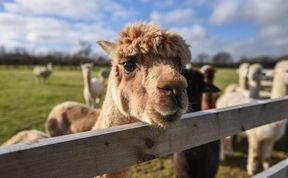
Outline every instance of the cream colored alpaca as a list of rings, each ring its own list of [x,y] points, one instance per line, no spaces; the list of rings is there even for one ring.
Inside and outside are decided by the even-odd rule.
[[[262,69],[263,69],[262,65],[258,64],[254,64],[250,66],[248,71],[246,75],[247,77],[247,81],[245,81],[245,85],[248,84],[247,88],[249,89],[247,90],[242,89],[243,86],[239,88],[232,92],[225,93],[217,100],[216,104],[216,108],[222,108],[230,106],[238,105],[247,103],[255,101],[253,100],[255,99],[259,99],[259,95],[261,87],[261,81],[263,76]],[[230,152],[234,151],[233,150],[232,142],[232,138],[231,136],[221,139],[220,159],[221,161],[225,161],[226,157],[224,151],[224,147]]]
[[[274,144],[278,140],[282,137],[285,131],[286,124],[287,120],[287,119],[270,124],[269,124],[246,131],[248,137],[249,145],[248,160],[247,167],[247,171],[249,175],[253,175],[257,173],[259,165],[262,163],[263,168],[266,169],[270,167],[270,159]],[[272,90],[271,98],[277,98],[282,97],[288,95],[288,60],[284,61],[278,62],[275,68],[274,72],[274,76]]]
[[[263,69],[261,65],[259,64],[254,64],[249,67],[249,68],[247,76],[247,80],[248,81],[244,82],[248,84],[248,90],[237,90],[233,92],[224,93],[218,100],[216,104],[216,108],[221,108],[231,106],[242,104],[252,101],[254,99],[259,99],[259,95],[261,86],[261,81],[263,76],[262,69]]]
[[[101,81],[94,78],[91,79],[91,74],[93,66],[93,63],[84,63],[86,64],[81,64],[81,66],[83,74],[84,85],[83,94],[86,104],[91,107],[96,108],[96,103],[99,103],[103,88],[102,83]]]
[[[225,88],[224,93],[228,93],[233,92],[238,90],[239,91],[248,90],[248,73],[250,65],[249,63],[243,63],[239,66],[239,70],[238,68],[237,72],[239,76],[239,84],[230,84]]]
[[[118,40],[114,43],[103,41],[98,41],[98,44],[113,58],[111,71],[109,77],[107,91],[100,115],[93,129],[102,129],[114,126],[126,124],[141,121],[161,127],[166,127],[175,120],[180,118],[182,114],[186,111],[188,104],[186,89],[187,83],[185,79],[179,72],[181,68],[190,60],[191,56],[188,46],[182,38],[177,33],[162,29],[155,25],[147,23],[136,23],[127,25],[119,35]],[[129,168],[103,175],[97,177],[114,178],[124,178],[129,177]]]
[[[97,109],[91,108],[83,104],[75,102],[69,101],[66,102],[62,103],[55,106],[50,112],[46,122],[46,132],[52,137],[69,134],[77,133],[91,130],[97,119],[99,115],[101,109]]]
[[[44,133],[40,131],[34,130],[25,130],[27,131],[23,131],[19,132],[10,139],[1,145],[3,146],[12,145],[12,144],[25,143],[32,143],[37,141],[41,139],[48,138],[48,136]]]

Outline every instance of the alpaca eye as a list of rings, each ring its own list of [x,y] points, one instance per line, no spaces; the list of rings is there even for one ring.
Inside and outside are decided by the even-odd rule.
[[[136,62],[132,61],[128,61],[123,63],[124,69],[126,73],[130,73],[134,71],[137,67]]]

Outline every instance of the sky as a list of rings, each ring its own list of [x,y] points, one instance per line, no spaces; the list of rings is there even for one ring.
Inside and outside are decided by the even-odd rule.
[[[117,39],[118,33],[124,26],[124,24],[142,21],[155,23],[161,26],[175,31],[182,35],[187,42],[191,47],[192,54],[194,59],[199,53],[206,53],[213,55],[221,51],[225,51],[231,53],[236,60],[242,57],[250,57],[262,55],[279,56],[288,53],[288,0],[216,0],[212,1],[204,0],[167,0],[163,1],[147,0],[29,0],[0,0],[0,46],[4,46],[8,48],[23,47],[35,53],[41,53],[49,51],[59,50],[72,53],[79,50],[81,40],[91,44],[95,52],[104,53],[95,42],[100,39],[108,40],[112,41]]]

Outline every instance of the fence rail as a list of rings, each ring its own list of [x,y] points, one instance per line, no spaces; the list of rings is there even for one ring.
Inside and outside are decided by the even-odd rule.
[[[201,145],[218,139],[225,136],[232,135],[262,125],[280,120],[288,117],[288,97],[263,101],[245,105],[185,114],[182,119],[164,130],[142,123],[137,123],[105,129],[97,131],[92,131],[53,138],[44,139],[32,144],[20,144],[0,148],[0,176],[7,178],[13,177],[30,178],[48,177],[75,178],[91,177],[112,171],[176,152]]]
[[[287,178],[288,176],[288,159],[286,159],[280,162],[268,169],[260,173],[253,177],[254,178]]]

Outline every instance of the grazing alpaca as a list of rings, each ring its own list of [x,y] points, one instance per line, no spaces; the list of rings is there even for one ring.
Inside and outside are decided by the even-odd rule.
[[[174,153],[173,158],[173,165],[175,172],[177,178],[214,178],[217,172],[219,164],[219,147],[220,149],[219,141],[215,141],[203,145],[180,152]],[[188,94],[189,106],[188,112],[193,112],[201,110],[202,93],[205,92],[205,93],[214,92],[216,87],[210,84],[204,83],[203,76],[200,72],[193,70],[185,70],[181,73],[186,79],[188,83],[187,94]]]
[[[46,132],[52,137],[82,132],[91,130],[97,119],[101,110],[97,109],[91,108],[83,104],[75,102],[69,101],[56,105],[50,112],[46,122]]]
[[[52,63],[48,63],[46,67],[42,67],[36,66],[33,71],[39,82],[41,82],[41,78],[43,78],[43,82],[47,82],[46,81],[48,78],[52,73],[53,72]]]
[[[224,91],[224,93],[228,93],[238,91],[248,90],[248,73],[250,65],[249,63],[242,63],[239,67],[239,69],[237,71],[239,75],[239,84],[231,84],[226,87]]]
[[[276,122],[262,126],[246,131],[247,137],[248,135],[249,149],[248,154],[247,171],[249,175],[255,175],[258,171],[259,165],[262,163],[263,168],[266,169],[270,167],[270,159],[274,144],[278,140],[284,135],[287,120],[283,120]],[[282,97],[288,95],[288,60],[278,62],[275,68],[274,72],[274,76],[272,89],[271,98],[277,98]]]
[[[91,79],[91,74],[93,66],[93,63],[84,63],[86,64],[81,64],[81,66],[83,74],[84,85],[83,94],[86,104],[91,107],[96,108],[96,99],[99,104],[103,88],[101,81],[98,80],[94,78]]]
[[[236,89],[235,91],[231,92],[225,93],[217,100],[216,105],[217,108],[221,108],[231,106],[248,103],[253,101],[255,99],[259,99],[259,95],[261,86],[260,84],[263,76],[262,70],[262,66],[259,64],[254,64],[249,67],[249,69],[247,75],[247,81],[244,82],[248,84],[247,88],[250,90]],[[228,151],[229,149],[229,153],[233,151],[232,140],[232,136],[221,139],[220,159],[221,161],[225,161],[226,157],[224,151],[225,144]]]
[[[23,131],[19,132],[10,139],[1,145],[3,146],[12,145],[12,144],[25,143],[32,143],[37,141],[41,139],[48,138],[48,136],[44,133],[40,131],[34,130],[25,130],[27,131]]]
[[[179,72],[184,65],[190,60],[191,56],[188,45],[185,42],[177,33],[162,29],[155,25],[148,23],[137,23],[127,25],[119,35],[119,39],[114,43],[103,41],[98,41],[98,44],[113,58],[112,63],[112,67],[108,82],[107,91],[99,117],[93,129],[102,129],[114,126],[126,124],[140,121],[155,125],[159,127],[165,127],[181,117],[186,110],[188,105],[188,101],[186,91],[187,83],[185,79]],[[99,176],[107,178],[129,177],[129,168]]]

